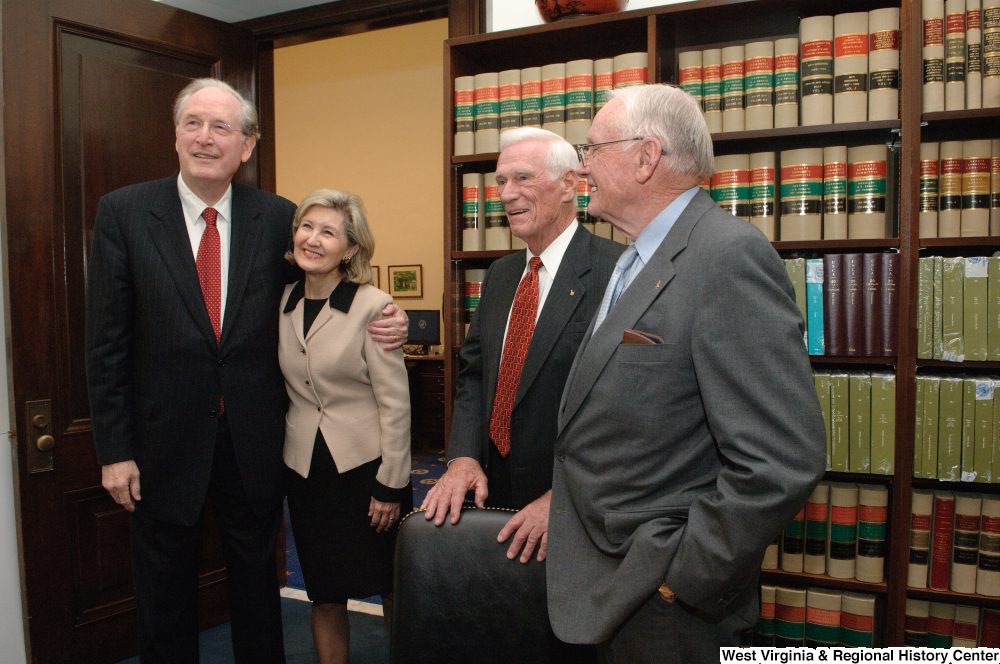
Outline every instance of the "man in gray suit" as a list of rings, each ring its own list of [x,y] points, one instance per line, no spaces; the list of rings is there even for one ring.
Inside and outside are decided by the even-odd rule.
[[[781,259],[757,228],[723,211],[698,186],[714,167],[712,142],[697,101],[675,87],[654,85],[620,89],[595,117],[578,171],[593,187],[589,210],[635,240],[618,261],[599,310],[578,351],[562,397],[550,513],[547,576],[549,613],[556,636],[570,643],[599,643],[606,662],[717,661],[719,646],[739,645],[739,632],[754,625],[758,615],[758,572],[765,548],[802,506],[825,470],[825,432],[802,336],[803,324]]]
[[[463,367],[458,383],[449,448],[449,469],[425,498],[426,517],[441,525],[450,509],[452,523],[456,523],[467,491],[474,489],[476,504],[520,510],[501,532],[502,542],[515,532],[507,557],[513,559],[521,552],[521,562],[527,562],[538,545],[538,560],[544,560],[558,405],[567,374],[623,246],[595,236],[576,222],[577,156],[573,147],[556,134],[532,127],[505,131],[501,138],[496,177],[513,236],[523,239],[529,248],[493,262],[483,282],[480,302],[461,350]],[[538,274],[538,297],[533,334],[508,403],[504,403],[498,383],[508,358],[516,295],[530,277],[532,259],[541,258]]]

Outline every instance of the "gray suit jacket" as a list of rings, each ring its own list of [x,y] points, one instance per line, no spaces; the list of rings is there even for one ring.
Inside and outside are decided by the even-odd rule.
[[[752,625],[757,617],[756,581],[764,550],[802,505],[825,471],[825,430],[802,337],[803,325],[783,263],[760,231],[722,211],[705,192],[698,192],[650,260],[621,297],[595,335],[586,334],[568,378],[561,405],[548,539],[547,583],[550,616],[556,636],[571,643],[603,642],[665,582],[683,602],[710,616],[731,610]],[[626,328],[660,335],[663,345],[621,344]]]
[[[598,306],[623,245],[593,235],[581,226],[574,235],[557,272],[536,326],[522,372],[511,415],[511,476],[514,508],[521,509],[551,488],[554,444],[560,395],[577,349]],[[461,349],[463,368],[458,380],[448,458],[473,457],[486,469],[489,456],[489,428],[507,320],[525,265],[525,252],[521,251],[493,262],[483,282],[480,305],[473,317],[468,334]]]

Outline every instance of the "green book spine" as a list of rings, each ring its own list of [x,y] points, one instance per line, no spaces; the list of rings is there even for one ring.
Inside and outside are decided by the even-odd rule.
[[[833,373],[830,377],[831,399],[831,470],[839,472],[849,472],[849,445],[850,441],[849,428],[850,424],[849,411],[850,407],[849,376],[845,373]]]
[[[966,378],[963,381],[963,413],[961,467],[961,480],[969,482],[974,481],[974,464],[976,408],[976,379]]]
[[[831,451],[832,432],[831,425],[831,398],[830,373],[816,373],[814,376],[814,382],[823,415],[826,432],[826,470],[831,470]]]
[[[921,359],[933,359],[933,337],[934,323],[933,294],[934,272],[934,257],[919,258],[918,265],[918,330],[917,357]]]
[[[922,473],[923,445],[923,398],[926,379],[922,376],[917,376],[915,380],[916,381],[915,400],[915,423],[913,473],[913,477],[921,477]]]
[[[890,475],[894,474],[895,426],[895,401],[896,383],[894,374],[872,374],[871,397],[872,410],[871,421],[871,453],[872,459],[871,472],[877,474]]]
[[[943,340],[942,359],[946,361],[961,362],[965,361],[964,340],[964,287],[965,259],[960,257],[948,257],[943,259]]]
[[[943,346],[943,284],[944,278],[943,257],[937,256],[932,258],[934,266],[932,298],[933,310],[933,359],[942,360]]]
[[[786,270],[793,286],[796,302],[802,316],[804,322],[808,320],[807,309],[806,283],[805,278],[805,259],[802,258],[784,260]],[[804,335],[804,341],[808,348],[808,330]]]
[[[1000,481],[1000,399],[994,399],[993,418],[993,434],[992,457],[990,475],[990,480],[992,483],[992,478],[998,478]],[[994,395],[998,394],[996,389],[1000,388],[1000,380],[993,380]]]
[[[976,379],[976,410],[974,464],[975,482],[984,483],[990,483],[992,475],[993,445],[993,381],[988,379]]]
[[[963,330],[965,358],[971,361],[986,361],[988,357],[987,307],[988,281],[988,265],[986,257],[970,257],[965,259],[964,281]]]
[[[940,377],[928,376],[925,379],[925,392],[923,402],[924,415],[923,436],[923,453],[921,478],[935,478],[937,469],[937,457],[940,386]]]
[[[850,437],[850,445],[849,454],[850,472],[863,473],[870,473],[871,465],[871,375],[865,372],[858,374],[851,374],[849,380],[850,404],[850,425],[849,429]]]
[[[937,467],[937,479],[944,481],[959,481],[961,476],[962,422],[963,394],[963,382],[961,378],[942,378],[940,385]]]
[[[992,361],[1000,361],[1000,257],[988,257],[988,295],[987,314],[988,318],[987,329],[988,359]]]

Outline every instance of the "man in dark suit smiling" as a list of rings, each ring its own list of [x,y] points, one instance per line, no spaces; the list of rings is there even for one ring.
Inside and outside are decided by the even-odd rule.
[[[461,351],[463,366],[458,382],[449,447],[449,469],[424,500],[427,518],[442,524],[449,509],[456,523],[466,491],[474,489],[477,503],[520,510],[500,533],[504,541],[515,532],[507,557],[528,560],[537,545],[539,560],[544,560],[558,403],[571,362],[623,246],[593,235],[576,222],[577,158],[574,148],[558,135],[537,128],[507,129],[501,137],[501,153],[497,163],[497,182],[513,235],[524,240],[529,248],[493,262],[484,280],[479,304]]]
[[[235,662],[284,662],[284,655],[274,553],[282,515],[281,467],[287,397],[277,358],[279,300],[290,275],[283,257],[290,235],[294,204],[282,198],[231,181],[240,165],[248,160],[259,137],[256,109],[229,85],[214,79],[197,79],[179,93],[173,114],[180,175],[126,187],[100,199],[88,269],[86,361],[93,431],[105,487],[131,514],[132,553],[141,662],[197,663],[197,583],[202,513],[208,496],[213,501],[228,571]],[[377,322],[376,340],[401,342],[405,336],[405,316]]]

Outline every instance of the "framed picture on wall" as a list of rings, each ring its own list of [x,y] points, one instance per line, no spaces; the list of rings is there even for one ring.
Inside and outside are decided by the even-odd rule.
[[[371,265],[372,275],[372,284],[377,288],[381,289],[380,280],[380,273],[378,265]]]
[[[388,266],[388,278],[389,294],[395,298],[422,298],[422,265],[407,265],[405,266]]]

